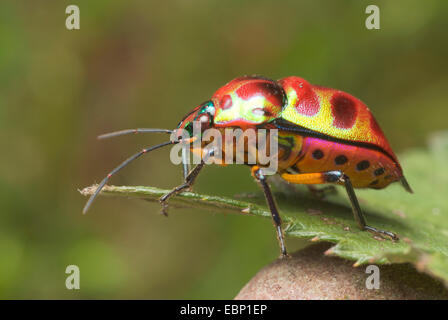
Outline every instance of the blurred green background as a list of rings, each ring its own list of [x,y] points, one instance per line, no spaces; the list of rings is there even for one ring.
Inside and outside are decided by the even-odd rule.
[[[147,127],[173,128],[186,112],[211,96],[215,90],[233,78],[248,74],[259,74],[275,79],[291,75],[301,76],[313,83],[342,89],[364,100],[375,115],[396,151],[423,146],[430,132],[447,128],[448,107],[447,40],[447,1],[374,1],[381,9],[381,30],[368,30],[364,26],[366,6],[373,1],[218,1],[213,0],[135,1],[102,0],[88,1],[2,1],[0,5],[0,197],[0,298],[233,298],[247,281],[263,266],[277,257],[278,248],[271,222],[260,218],[217,214],[185,209],[172,210],[168,219],[160,215],[158,205],[137,200],[99,198],[87,216],[80,215],[85,199],[76,190],[100,180],[118,163],[143,147],[166,140],[165,136],[153,134],[122,137],[105,141],[94,139],[98,134],[124,128]],[[181,183],[181,169],[169,163],[169,150],[165,148],[133,163],[112,180],[117,185],[148,185],[170,188]],[[209,166],[198,179],[196,191],[219,195],[231,195],[259,190],[246,168],[237,166],[222,168]],[[65,7],[70,4],[80,5],[82,29],[69,32],[65,27]],[[71,264],[79,265],[81,272],[81,290],[70,291],[65,288],[65,267]],[[301,243],[289,241],[290,250],[300,247]]]

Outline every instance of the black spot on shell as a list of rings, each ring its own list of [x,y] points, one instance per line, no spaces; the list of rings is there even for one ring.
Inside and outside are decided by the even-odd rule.
[[[379,168],[374,171],[374,175],[376,176],[380,176],[380,175],[384,174],[385,170],[385,169],[381,167],[382,168]]]
[[[369,168],[370,164],[370,162],[366,160],[362,160],[364,161],[360,161],[356,166],[356,169],[359,171],[365,170],[365,169]]]
[[[338,155],[334,160],[335,164],[337,165],[341,165],[345,164],[348,160],[346,156],[344,155]]]
[[[377,179],[373,181],[370,183],[370,186],[373,186],[378,184],[379,182],[379,180]]]
[[[316,149],[312,154],[313,158],[317,160],[322,159],[324,157],[324,153],[319,149]]]

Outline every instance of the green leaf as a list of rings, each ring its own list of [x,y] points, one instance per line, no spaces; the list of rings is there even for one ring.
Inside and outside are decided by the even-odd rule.
[[[448,285],[448,172],[447,161],[448,157],[448,131],[437,135],[431,139],[427,150],[411,150],[400,156],[405,174],[415,193],[410,195],[398,184],[394,184],[383,190],[356,190],[357,194],[369,225],[397,233],[401,239],[396,242],[375,237],[371,233],[359,230],[353,218],[347,197],[343,189],[339,188],[337,194],[329,195],[323,200],[317,199],[304,188],[298,188],[293,191],[289,188],[276,192],[276,198],[284,223],[285,234],[290,237],[307,238],[313,241],[328,241],[336,244],[325,253],[356,261],[355,266],[367,263],[398,263],[409,262],[415,265],[417,269],[444,280]],[[261,192],[250,197],[244,195],[236,199],[185,192],[171,199],[170,206],[200,207],[209,210],[227,211],[271,218]],[[115,196],[120,195],[136,197],[154,201],[169,191],[151,187],[132,186],[106,186],[101,194]],[[85,195],[91,195],[96,189],[95,185],[80,191]]]

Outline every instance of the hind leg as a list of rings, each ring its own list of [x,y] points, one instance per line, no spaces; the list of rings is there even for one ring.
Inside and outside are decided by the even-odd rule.
[[[282,174],[281,177],[291,183],[311,185],[329,183],[340,183],[344,185],[350,200],[354,217],[359,227],[363,230],[365,230],[381,236],[386,236],[394,240],[398,240],[398,237],[394,233],[369,226],[366,222],[349,177],[340,171],[326,171],[328,172],[314,173],[292,174]]]

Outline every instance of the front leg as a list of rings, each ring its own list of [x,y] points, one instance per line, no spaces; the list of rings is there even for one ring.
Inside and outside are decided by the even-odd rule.
[[[193,170],[189,172],[185,179],[184,183],[176,187],[166,194],[161,197],[159,201],[162,207],[161,213],[167,217],[167,210],[168,206],[167,201],[173,196],[183,191],[191,189],[191,188],[204,165],[208,158],[213,156],[214,154],[213,150],[208,152],[201,161]]]
[[[251,170],[253,176],[260,184],[262,188],[265,195],[266,200],[270,210],[274,225],[276,229],[277,234],[277,238],[279,242],[282,257],[288,257],[286,247],[284,241],[284,237],[282,227],[281,228],[282,221],[275,203],[274,198],[271,191],[266,179],[263,173],[261,168],[257,166],[253,166]]]

